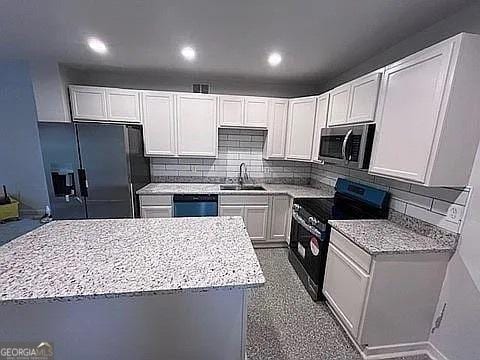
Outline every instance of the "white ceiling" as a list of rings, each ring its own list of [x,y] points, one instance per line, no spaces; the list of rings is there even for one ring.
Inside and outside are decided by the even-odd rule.
[[[389,46],[449,15],[472,1],[465,0],[164,0],[0,0],[0,58],[54,58],[61,62],[93,66],[117,66],[132,69],[173,71],[292,80],[307,80],[327,78],[346,70]],[[88,36],[97,36],[108,44],[110,50],[107,56],[96,55],[87,48],[85,41]],[[179,53],[179,48],[185,44],[192,44],[197,50],[197,60],[193,63],[184,62]],[[269,68],[266,59],[272,49],[281,52],[285,61],[276,68]]]

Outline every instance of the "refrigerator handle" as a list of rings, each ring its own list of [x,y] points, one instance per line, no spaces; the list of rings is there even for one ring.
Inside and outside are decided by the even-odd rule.
[[[85,169],[81,168],[78,169],[78,174],[80,191],[80,195],[83,197],[88,197],[88,182],[87,182]]]
[[[133,183],[130,183],[130,196],[131,204],[132,214],[132,218],[134,218],[136,217],[135,196],[135,195],[133,187]]]

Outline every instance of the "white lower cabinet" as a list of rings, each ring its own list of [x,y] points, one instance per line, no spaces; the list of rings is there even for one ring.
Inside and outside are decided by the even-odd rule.
[[[409,350],[405,345],[424,344],[428,340],[435,313],[437,303],[450,255],[449,253],[399,253],[370,255],[336,230],[332,229],[329,244],[323,290],[328,303],[338,319],[360,347],[365,356],[373,355],[394,354]]]
[[[366,273],[347,256],[332,244],[329,247],[326,267],[327,275],[324,280],[324,294],[333,308],[335,309],[345,325],[355,338],[358,334],[358,331],[368,284],[369,274]]]
[[[252,241],[263,241],[267,240],[268,209],[269,211],[268,205],[246,205],[244,208],[244,219],[247,229],[247,231]]]
[[[219,216],[242,216],[248,233],[252,241],[256,244],[261,246],[261,244],[272,246],[277,246],[287,240],[289,232],[289,228],[291,212],[291,198],[287,195],[220,195]]]
[[[244,217],[244,205],[221,205],[219,211],[219,215],[222,216],[239,216]]]
[[[140,216],[143,218],[168,218],[173,216],[172,195],[140,195]]]
[[[141,209],[140,213],[142,218],[168,218],[172,217],[172,206],[142,206]]]
[[[287,195],[274,195],[271,199],[270,216],[269,239],[283,241],[288,239],[289,235],[290,224],[291,214],[291,207],[292,209],[291,198]]]

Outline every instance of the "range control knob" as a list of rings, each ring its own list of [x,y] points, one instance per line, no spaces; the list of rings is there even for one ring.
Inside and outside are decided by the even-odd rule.
[[[317,219],[311,216],[308,218],[308,222],[309,224],[314,226],[318,224],[320,222]]]
[[[293,204],[293,209],[294,211],[298,211],[300,208],[301,207],[297,204]]]

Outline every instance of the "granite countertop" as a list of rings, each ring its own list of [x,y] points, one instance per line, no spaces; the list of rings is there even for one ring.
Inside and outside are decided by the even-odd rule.
[[[0,248],[0,305],[11,302],[66,301],[86,298],[153,295],[167,293],[221,289],[258,287],[264,283],[265,279],[241,217],[200,217],[196,218],[77,220],[73,221],[54,221],[15,239]]]
[[[265,190],[220,190],[220,184],[194,183],[151,183],[135,192],[139,195],[161,195],[184,194],[229,194],[260,195],[283,194],[288,195],[294,198],[318,198],[333,197],[335,189],[326,185],[321,188],[315,188],[307,186],[280,184],[254,184],[264,187]]]
[[[439,236],[425,236],[389,220],[330,220],[329,224],[369,254],[374,256],[384,254],[401,254],[424,253],[453,253],[456,248],[457,241],[455,237],[438,235]]]

